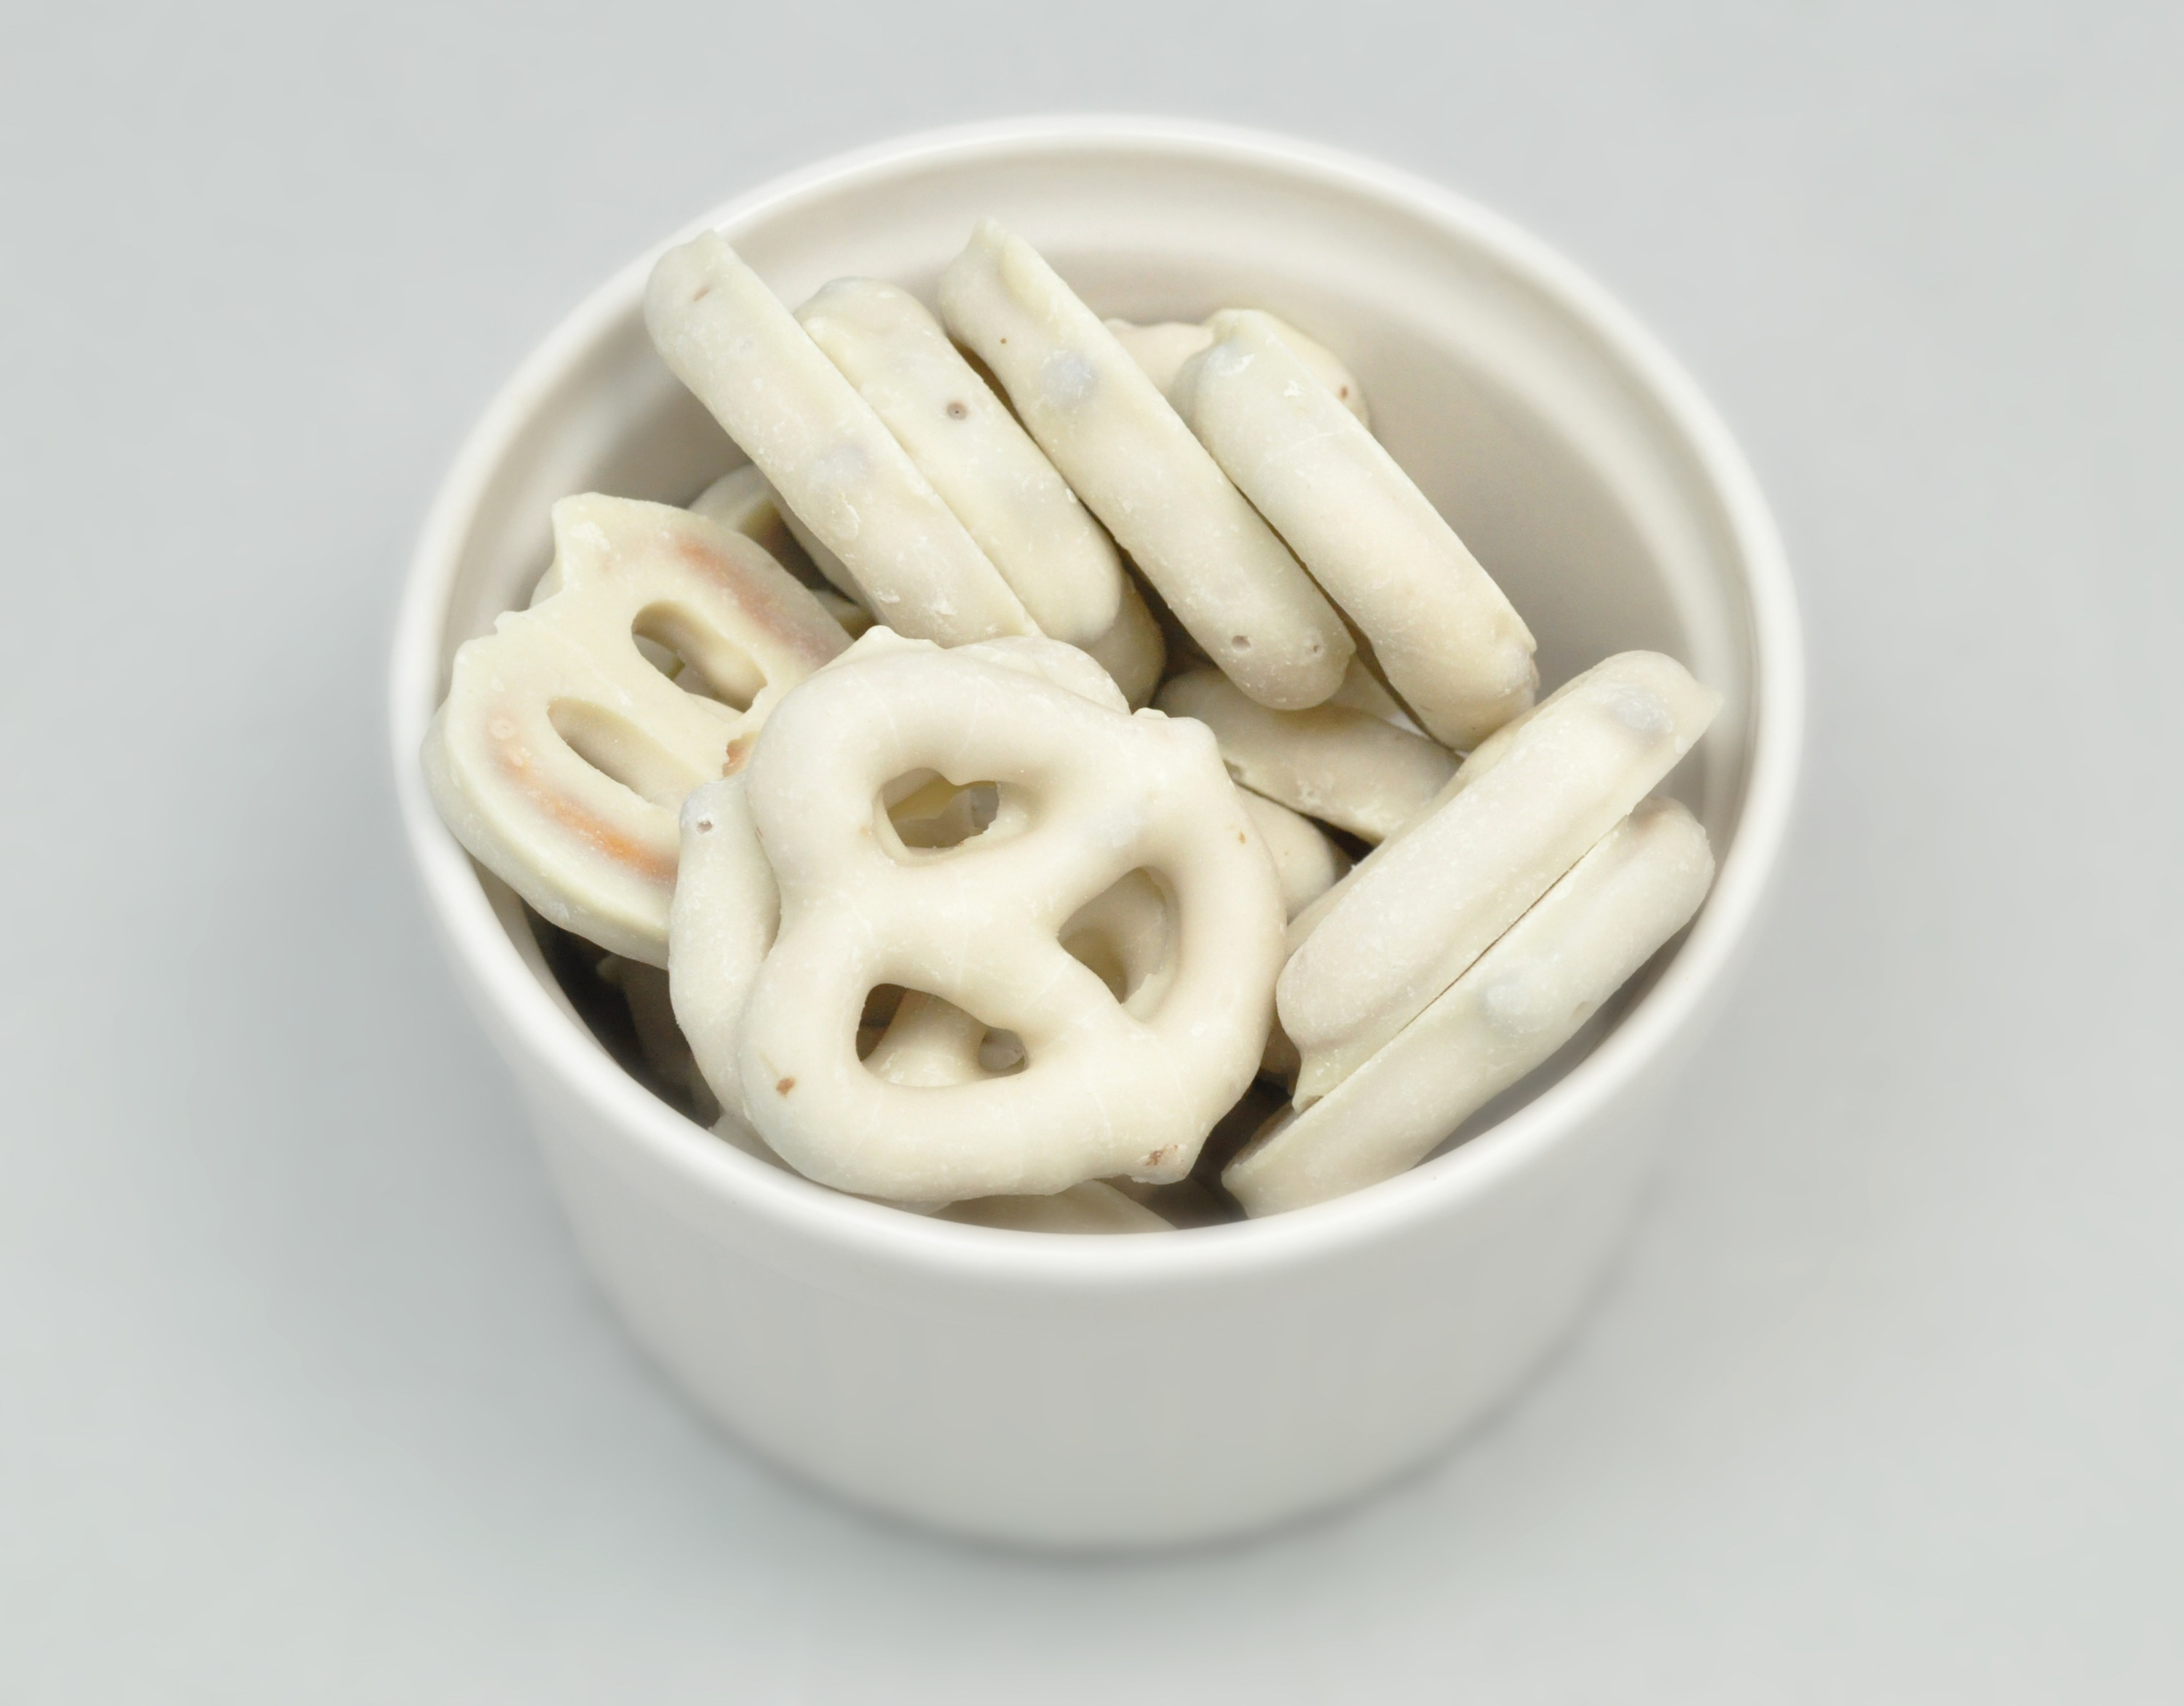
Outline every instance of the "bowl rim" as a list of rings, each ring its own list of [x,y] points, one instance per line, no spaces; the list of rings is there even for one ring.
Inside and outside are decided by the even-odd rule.
[[[1221,1280],[1340,1255],[1424,1222],[1451,1217],[1537,1163],[1607,1109],[1697,1016],[1754,925],[1790,830],[1802,744],[1806,676],[1797,601],[1778,530],[1745,456],[1695,382],[1635,316],[1574,264],[1511,220],[1412,173],[1318,143],[1253,129],[1156,116],[1083,114],[1012,118],[917,132],[838,154],[762,183],[683,226],[614,272],[538,343],[494,396],[464,440],[426,515],[398,609],[387,691],[394,783],[406,840],[429,906],[478,999],[492,1002],[523,1051],[637,1152],[686,1187],[843,1254],[1039,1288],[1126,1291],[1190,1280]],[[440,637],[464,538],[491,475],[541,401],[637,304],[657,255],[694,234],[853,184],[939,163],[971,163],[1028,151],[1054,153],[1120,152],[1252,164],[1382,203],[1464,238],[1584,326],[1637,381],[1687,445],[1718,501],[1743,565],[1752,641],[1752,735],[1743,810],[1705,905],[1669,967],[1583,1061],[1526,1106],[1440,1157],[1356,1194],[1284,1214],[1155,1238],[1076,1238],[941,1222],[832,1191],[746,1155],[676,1112],[622,1069],[541,986],[509,938],[465,853],[432,808],[417,755],[436,705]]]

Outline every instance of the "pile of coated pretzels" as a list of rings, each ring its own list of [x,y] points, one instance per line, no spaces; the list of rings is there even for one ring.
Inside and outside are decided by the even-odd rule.
[[[682,509],[590,493],[554,505],[554,558],[529,605],[461,649],[423,757],[437,806],[462,845],[550,923],[602,950],[653,1071],[730,1143],[833,1189],[977,1224],[1050,1230],[1156,1230],[1318,1203],[1396,1175],[1555,1051],[1696,911],[1713,873],[1705,833],[1680,804],[1649,795],[1713,716],[1719,697],[1658,653],[1613,655],[1535,705],[1532,637],[1507,598],[1373,435],[1362,391],[1336,357],[1265,312],[1225,310],[1200,326],[1103,324],[1030,246],[987,220],[940,280],[941,319],[889,284],[838,281],[791,315],[716,233],[668,253],[651,276],[645,317],[659,352],[750,460]]]

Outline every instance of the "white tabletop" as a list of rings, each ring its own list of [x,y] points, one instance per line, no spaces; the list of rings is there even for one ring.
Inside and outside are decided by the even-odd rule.
[[[2184,1692],[2184,1120],[2180,1109],[2179,396],[2184,393],[2177,15],[1878,5],[1797,22],[1731,7],[1338,6],[1234,17],[1122,0],[1067,15],[997,5],[498,8],[382,4],[309,22],[310,8],[38,8],[0,54],[0,436],[9,940],[0,1221],[0,1698],[11,1702],[1021,1702],[2158,1700]],[[1422,170],[1526,222],[1585,263],[1682,354],[1744,438],[1784,522],[1806,603],[1816,691],[1804,810],[1784,903],[1735,1008],[1681,1092],[1686,1127],[1603,1307],[1524,1399],[1458,1453],[1362,1508],[1259,1544],[1146,1563],[1066,1564],[962,1548],[872,1523],[749,1462],[680,1403],[619,1334],[575,1261],[510,1088],[434,953],[396,840],[381,735],[382,662],[399,570],[439,469],[498,381],[597,277],[688,215],[777,170],[899,131],[1016,110],[1161,111],[1290,129]]]

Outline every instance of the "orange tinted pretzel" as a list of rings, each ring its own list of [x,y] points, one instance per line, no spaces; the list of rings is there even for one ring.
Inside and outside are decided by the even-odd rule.
[[[592,494],[563,499],[554,507],[555,557],[529,610],[502,615],[493,633],[468,642],[456,655],[449,694],[426,741],[426,776],[443,817],[463,845],[547,918],[623,956],[665,965],[668,910],[677,865],[676,812],[684,794],[733,764],[782,694],[846,646],[846,636],[806,591],[751,540],[678,508]],[[679,659],[687,689],[638,648],[639,636]]]

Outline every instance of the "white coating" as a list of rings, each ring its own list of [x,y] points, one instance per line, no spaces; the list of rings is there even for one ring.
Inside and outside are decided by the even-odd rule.
[[[1054,1192],[1085,1179],[1119,1174],[1164,1181],[1186,1174],[1206,1133],[1251,1079],[1264,1040],[1284,913],[1273,867],[1202,728],[1148,713],[1132,716],[977,647],[946,652],[894,643],[816,674],[777,711],[747,771],[751,810],[783,897],[782,926],[743,1010],[739,1078],[755,1126],[771,1146],[807,1176],[843,1190],[912,1202]],[[856,1024],[868,991],[888,984],[941,996],[990,1028],[1014,1032],[1029,1056],[1023,1070],[968,1084],[915,1089],[887,1083],[855,1056]],[[1140,869],[1157,878],[1175,919],[1172,969],[1150,1012],[1134,1012],[1060,943],[1074,915]],[[987,832],[955,848],[908,850],[889,832],[880,793],[893,778],[928,770],[958,785],[996,782],[1000,809]],[[1082,655],[1049,641],[1041,649],[1106,681]]]
[[[1150,703],[1168,661],[1161,627],[1128,572],[1123,577],[1117,616],[1111,629],[1082,648],[1105,668],[1134,710]]]
[[[1272,711],[1247,699],[1218,672],[1209,669],[1179,675],[1162,686],[1154,702],[1168,715],[1195,718],[1212,728],[1226,765],[1244,786],[1310,817],[1378,843],[1430,802],[1458,770],[1456,756],[1433,742],[1367,712],[1331,702],[1295,712]]]
[[[1245,787],[1239,786],[1239,793],[1273,861],[1287,915],[1292,918],[1330,888],[1350,867],[1348,857],[1315,825],[1301,814]]]
[[[1173,402],[1173,383],[1184,365],[1215,341],[1213,318],[1203,322],[1162,322],[1141,325],[1112,317],[1103,322],[1156,387]],[[1323,345],[1269,313],[1261,316],[1278,329],[1282,339],[1328,390],[1368,430],[1371,413],[1362,386],[1346,365]]]
[[[1361,711],[1414,733],[1424,733],[1375,673],[1371,659],[1362,650],[1351,661],[1342,683],[1327,703]]]
[[[688,505],[690,510],[754,540],[808,587],[814,583],[808,556],[787,526],[783,509],[761,470],[747,462],[711,482]]]
[[[1028,432],[1207,654],[1253,699],[1287,709],[1318,704],[1335,690],[1354,645],[1334,610],[1113,336],[1028,244],[987,219],[941,276],[939,295],[947,325],[996,374]]]
[[[737,1045],[751,984],[778,928],[780,895],[750,814],[744,773],[739,772],[694,790],[680,814],[681,866],[670,917],[668,970],[674,1015],[702,1073],[724,1111],[748,1123],[749,1114],[739,1075]]]
[[[1001,635],[1035,633],[1035,625],[999,573],[881,421],[718,232],[708,232],[665,254],[654,268],[644,296],[646,324],[661,356],[766,477],[794,516],[845,566],[862,601],[897,630],[951,644]]]
[[[988,1028],[942,998],[914,991],[905,995],[882,1040],[866,1060],[866,1068],[894,1084],[931,1087],[973,1082],[989,1075],[981,1056]],[[1108,1182],[1089,1179],[1046,1196],[1000,1195],[972,1198],[924,1210],[958,1224],[1044,1233],[1094,1234],[1163,1232],[1173,1229],[1167,1219]]]
[[[854,586],[831,553],[811,549],[817,542],[800,537],[794,518],[755,465],[746,464],[715,481],[688,507],[755,541],[812,592],[816,599],[852,638],[873,625],[870,611],[853,599]]]
[[[666,505],[589,494],[564,499],[553,508],[555,555],[531,609],[502,615],[493,633],[468,642],[456,655],[448,694],[425,741],[425,771],[441,816],[465,846],[549,920],[625,957],[663,966],[677,854],[676,811],[690,789],[719,775],[783,693],[846,646],[846,636],[802,586],[752,541],[702,517]],[[684,659],[684,679],[716,696],[686,690],[638,650],[638,632]]]
[[[1537,681],[1534,638],[1505,595],[1401,467],[1285,342],[1279,321],[1257,312],[1235,309],[1212,317],[1213,343],[1184,365],[1169,394],[1177,409],[1221,466],[1362,633],[1387,683],[1435,739],[1466,750],[1530,705]]]
[[[795,311],[804,330],[872,409],[1000,573],[1045,634],[1081,646],[1094,642],[1116,625],[1124,577],[1114,545],[1032,439],[916,298],[889,283],[850,277],[827,284]]]
[[[1626,652],[1597,664],[1538,708],[1503,742],[1490,743],[1465,766],[1439,808],[1367,859],[1290,929],[1311,924],[1284,968],[1277,990],[1280,1023],[1302,1056],[1295,1096],[1300,1109],[1326,1094],[1418,1015],[1667,774],[1705,730],[1721,700],[1677,662],[1654,652]]]
[[[781,519],[800,549],[809,559],[829,587],[845,598],[861,599],[866,596],[852,573],[836,554],[776,491],[772,495]]]
[[[1646,800],[1591,849],[1437,999],[1354,1072],[1302,1112],[1281,1111],[1223,1171],[1222,1183],[1254,1217],[1307,1207],[1391,1178],[1418,1163],[1474,1111],[1545,1062],[1696,912],[1714,872],[1705,831],[1679,802]]]

